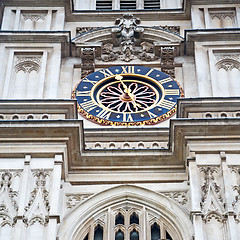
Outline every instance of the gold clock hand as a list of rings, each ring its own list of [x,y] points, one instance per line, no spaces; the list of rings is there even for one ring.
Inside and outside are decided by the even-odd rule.
[[[124,92],[128,94],[128,95],[131,99],[133,103],[134,108],[136,109],[138,107],[136,106],[141,107],[141,105],[135,102],[134,97],[135,96],[131,93],[131,89],[126,86],[122,80],[123,78],[122,76],[117,74],[115,77],[115,79],[120,81],[124,89]]]
[[[128,93],[128,88],[124,83],[122,80],[124,78],[120,75],[116,75],[115,79],[120,81],[122,85],[124,88],[124,92],[127,93]]]

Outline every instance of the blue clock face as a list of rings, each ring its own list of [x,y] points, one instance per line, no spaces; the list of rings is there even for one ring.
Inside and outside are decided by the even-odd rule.
[[[176,113],[176,107],[177,99],[183,96],[183,91],[179,84],[172,78],[166,74],[158,70],[140,66],[116,66],[94,72],[80,81],[73,92],[73,98],[77,99],[79,113],[87,119],[96,123],[103,125],[122,126],[145,125],[157,124],[167,119]]]

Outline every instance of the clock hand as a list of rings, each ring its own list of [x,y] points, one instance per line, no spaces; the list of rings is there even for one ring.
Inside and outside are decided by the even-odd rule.
[[[131,92],[131,89],[126,86],[128,85],[124,84],[123,80],[122,82],[123,77],[122,76],[117,74],[115,77],[115,79],[120,81],[124,89],[124,92],[128,94],[128,95],[131,99],[133,103],[134,108],[136,109],[138,107],[136,106],[141,107],[141,105],[135,102],[137,101],[134,100],[134,96]]]
[[[124,89],[124,92],[128,94],[128,88],[124,83],[122,80],[124,78],[120,75],[116,75],[115,79],[120,81]]]

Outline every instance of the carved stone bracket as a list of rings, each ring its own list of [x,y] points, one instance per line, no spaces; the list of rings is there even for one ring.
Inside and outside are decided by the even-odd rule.
[[[81,48],[81,55],[82,63],[81,65],[82,73],[81,77],[83,78],[90,74],[94,72],[95,68],[95,48]]]
[[[160,53],[161,59],[161,64],[160,62],[161,67],[161,71],[164,72],[174,78],[175,78],[175,65],[174,61],[175,55],[175,47],[165,46],[167,47],[161,47]]]

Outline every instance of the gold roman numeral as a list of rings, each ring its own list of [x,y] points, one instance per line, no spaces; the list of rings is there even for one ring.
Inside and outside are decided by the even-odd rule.
[[[76,90],[76,96],[90,96],[90,90],[88,91],[80,91]]]
[[[159,81],[161,85],[162,84],[169,82],[174,80],[173,79],[169,77],[164,79],[163,79]]]
[[[131,114],[123,113],[123,121],[126,122],[133,122],[134,121]]]
[[[157,115],[149,111],[147,111],[148,114],[150,118],[156,118],[157,116]]]
[[[109,69],[105,69],[98,71],[104,75],[104,77],[108,77],[114,75]]]
[[[148,76],[154,69],[150,69],[152,70],[148,70],[150,71],[146,74],[144,75]]]
[[[179,95],[179,89],[171,89],[173,90],[169,89],[166,89],[165,92],[166,95]]]
[[[89,80],[88,78],[84,78],[82,81],[82,82],[91,83],[92,85],[96,84],[97,81]]]
[[[108,111],[103,109],[102,111],[97,114],[97,117],[101,118],[106,119],[108,120],[111,114],[112,113]]]
[[[93,100],[89,100],[91,101],[87,101],[83,103],[81,103],[81,107],[83,107],[86,111],[90,111],[97,107],[97,106]]]
[[[161,101],[159,105],[158,103],[159,106],[165,108],[169,110],[175,105],[175,102],[174,102],[167,100],[163,99],[162,103]]]
[[[134,73],[135,69],[135,66],[121,66],[123,71],[122,70],[121,74],[126,73]]]

